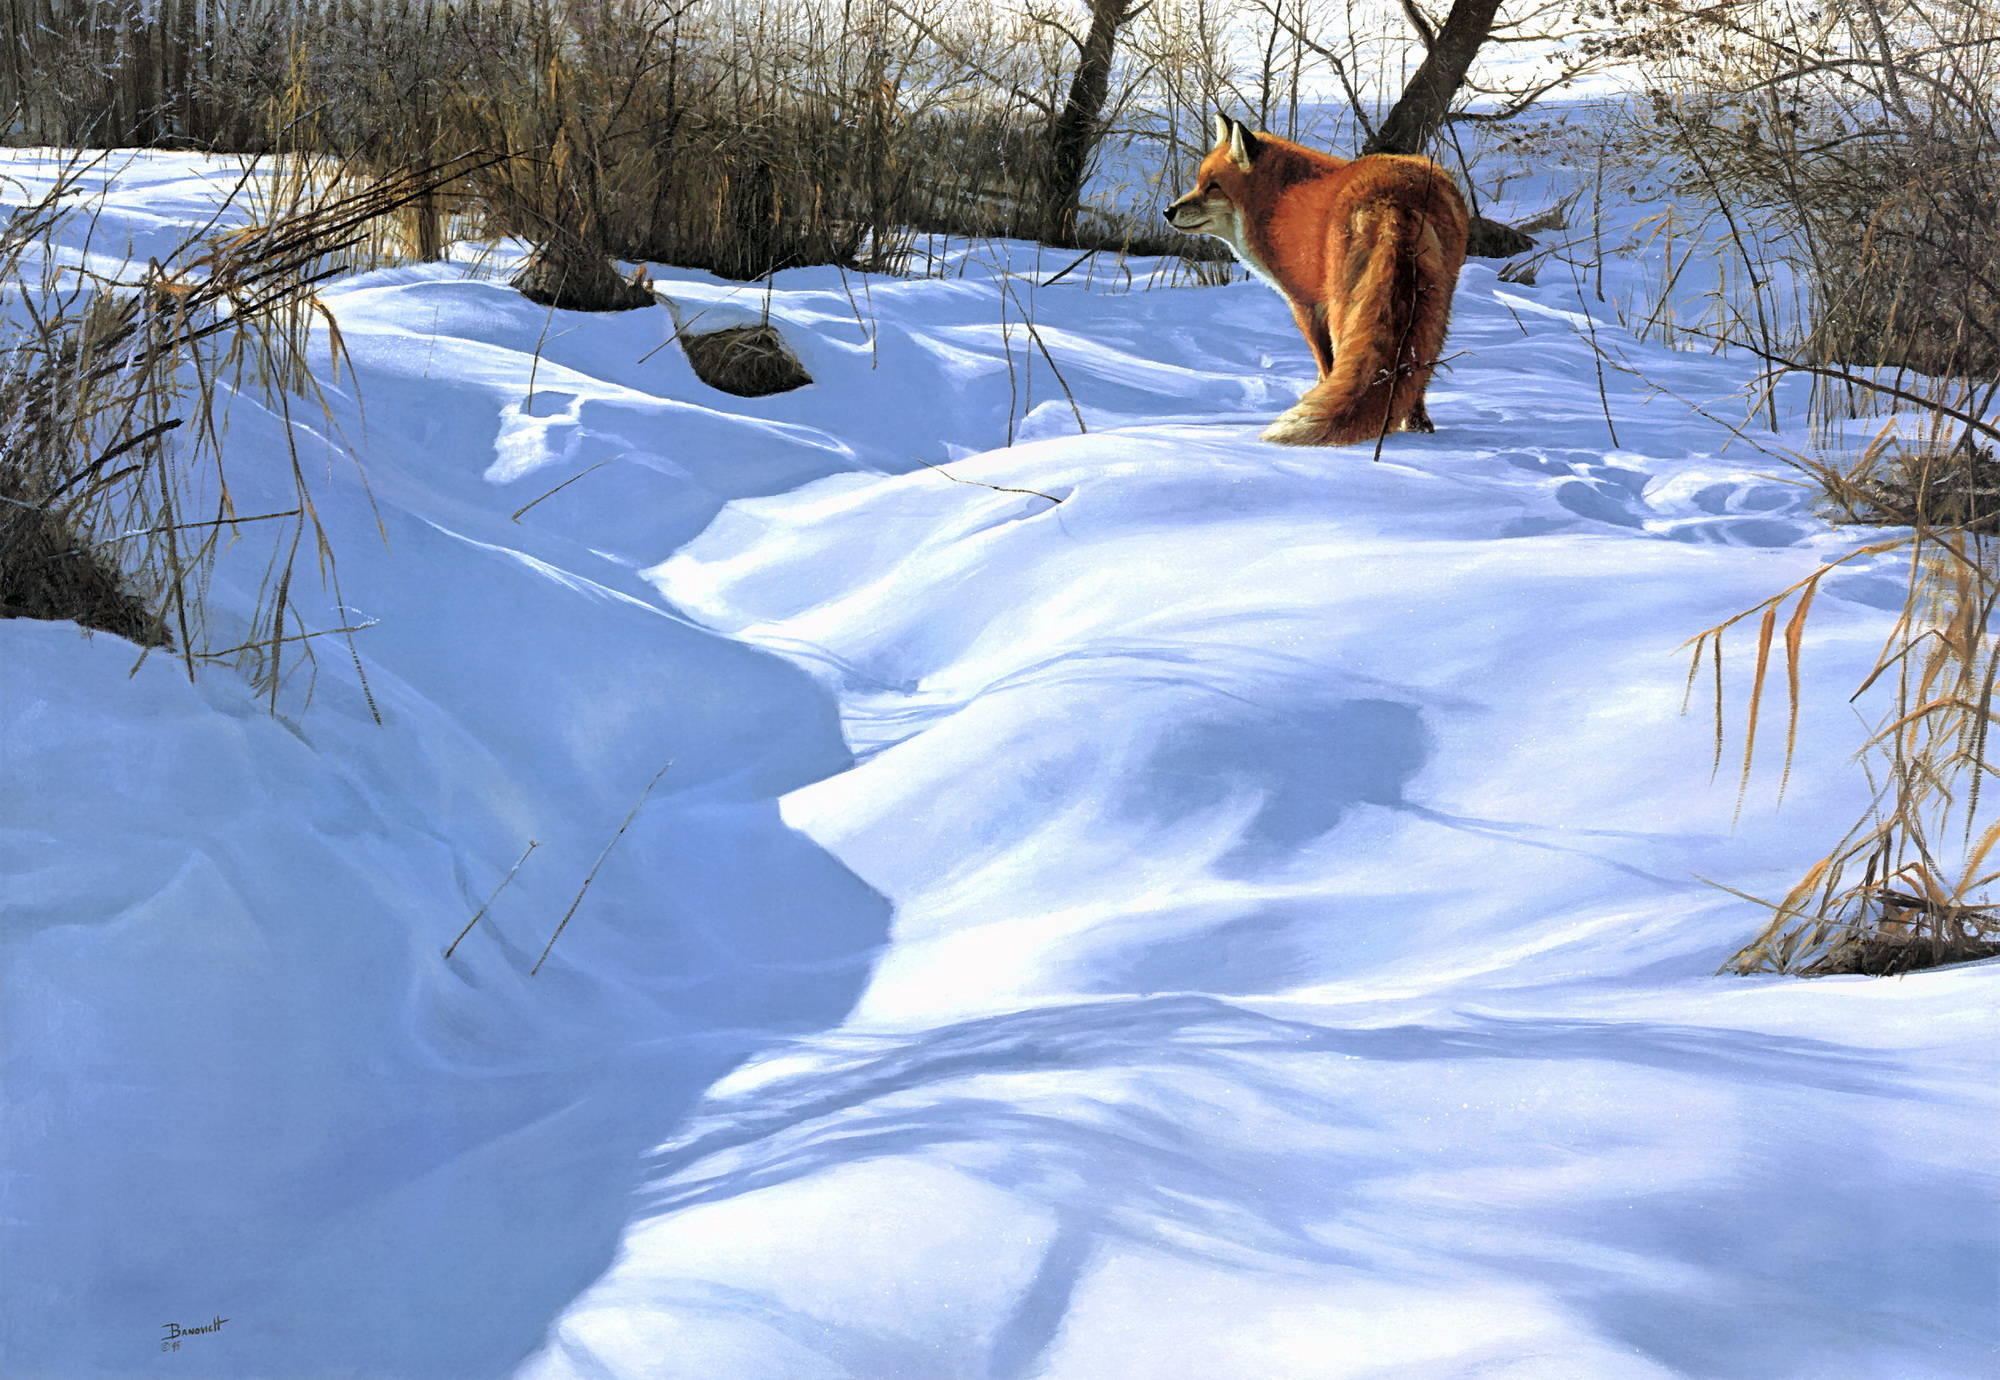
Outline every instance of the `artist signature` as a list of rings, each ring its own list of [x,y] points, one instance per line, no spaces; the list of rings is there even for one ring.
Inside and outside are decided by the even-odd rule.
[[[182,1338],[219,1332],[230,1319],[214,1316],[209,1324],[194,1326],[186,1326],[178,1323],[170,1322],[162,1325],[166,1334],[161,1341],[161,1351],[172,1351],[180,1349]]]

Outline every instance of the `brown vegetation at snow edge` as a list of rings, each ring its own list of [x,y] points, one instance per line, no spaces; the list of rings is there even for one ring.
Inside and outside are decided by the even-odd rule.
[[[0,53],[0,111],[11,111],[9,141],[71,146],[154,145],[259,153],[304,147],[384,175],[488,148],[517,154],[454,192],[411,207],[419,254],[436,258],[454,229],[554,244],[552,278],[576,282],[579,253],[666,263],[748,280],[791,265],[891,263],[909,231],[1037,237],[1082,247],[1212,256],[1131,217],[1077,205],[1081,174],[1130,98],[1133,73],[1098,62],[1083,93],[1095,106],[1065,105],[1064,90],[1080,78],[1062,26],[930,0],[870,0],[838,5],[732,0],[398,0],[368,7],[304,0],[247,25],[232,20],[232,0],[67,0],[0,0],[21,40]],[[1066,183],[1051,192],[1048,140],[1062,134]]]
[[[69,620],[153,647],[172,647],[192,674],[198,663],[220,660],[243,667],[274,698],[287,669],[311,658],[311,640],[349,629],[307,627],[296,602],[299,555],[332,587],[337,580],[332,552],[318,521],[299,454],[276,457],[290,475],[291,507],[257,514],[237,510],[223,456],[218,394],[245,391],[261,395],[287,425],[300,398],[324,413],[313,369],[340,368],[340,336],[312,293],[314,284],[346,267],[337,256],[366,240],[375,224],[420,196],[434,195],[466,170],[457,165],[415,171],[353,189],[307,175],[255,183],[262,222],[239,230],[191,235],[176,251],[125,280],[105,280],[77,268],[56,268],[44,282],[21,282],[27,322],[0,346],[0,614]],[[261,592],[251,619],[213,638],[202,597],[220,554],[234,541],[260,533],[272,539]],[[0,227],[0,276],[19,282],[26,251],[52,243],[64,218],[89,214],[69,206],[85,168],[75,167]],[[233,199],[249,200],[254,180],[247,173]],[[314,361],[315,340],[329,352]]]
[[[1880,723],[1861,754],[1873,791],[1868,813],[1776,903],[1764,931],[1728,963],[1735,972],[1897,971],[1987,954],[2000,929],[1987,898],[2000,827],[1986,801],[2000,653],[1991,632],[2000,572],[1990,537],[1994,400],[2000,395],[2000,142],[1990,97],[2000,76],[2000,13],[1966,0],[1894,0],[1862,8],[1751,0],[1704,8],[1672,1],[1616,8],[1635,24],[1630,47],[1654,66],[1653,126],[1719,204],[1744,265],[1748,299],[1713,339],[1767,361],[1762,397],[1788,372],[1812,378],[1814,428],[1831,435],[1855,415],[1893,413],[1855,460],[1803,455],[1794,461],[1842,519],[1902,525],[1908,533],[1870,545],[1694,639],[1696,671],[1706,662],[1715,702],[1717,766],[1725,750],[1723,651],[1727,631],[1755,619],[1739,771],[1748,788],[1771,674],[1781,666],[1787,693],[1783,756],[1787,773],[1796,741],[1803,646],[1811,603],[1825,575],[1849,561],[1899,552],[1906,559],[1906,599],[1874,667],[1852,696],[1887,699]],[[1793,254],[1812,295],[1800,339],[1787,339],[1776,323],[1785,317],[1745,227],[1760,224]]]

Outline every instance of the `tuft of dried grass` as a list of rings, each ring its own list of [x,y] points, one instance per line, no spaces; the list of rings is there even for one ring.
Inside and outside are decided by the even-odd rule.
[[[1747,897],[1770,912],[1762,931],[1724,966],[1734,972],[1900,971],[1983,955],[2000,934],[1987,898],[2000,872],[1985,865],[2000,836],[1984,787],[1997,765],[1989,746],[2000,652],[1990,629],[2000,594],[2000,466],[1995,465],[2000,389],[2000,249],[2000,139],[1990,96],[2000,72],[2000,13],[1970,0],[1886,0],[1870,6],[1815,6],[1803,0],[1752,0],[1719,8],[1687,0],[1613,0],[1613,15],[1629,25],[1628,50],[1651,68],[1646,137],[1679,163],[1683,189],[1711,207],[1705,226],[1663,211],[1651,230],[1666,267],[1659,302],[1640,327],[1755,356],[1769,367],[1745,397],[1777,427],[1775,388],[1788,375],[1808,378],[1815,452],[1784,457],[1819,491],[1833,520],[1900,528],[1692,639],[1691,681],[1705,675],[1714,705],[1716,769],[1728,753],[1723,645],[1743,640],[1738,809],[1758,768],[1775,760],[1781,799],[1796,747],[1809,613],[1823,578],[1852,561],[1902,557],[1906,599],[1855,699],[1879,705],[1880,720],[1858,759],[1873,789],[1865,815],[1776,902]],[[1699,326],[1672,321],[1669,297],[1692,263],[1716,270],[1718,287]],[[1891,418],[1857,456],[1843,437],[1851,419],[1888,411]],[[1771,724],[1783,712],[1781,751]]]
[[[0,566],[0,617],[66,621],[125,638],[146,647],[168,647],[172,643],[160,613],[128,585],[112,548],[91,542],[63,513],[38,504],[35,485],[25,482],[26,468],[0,464]]]
[[[1875,787],[1867,815],[1776,904],[1748,897],[1772,913],[1763,931],[1724,966],[1729,972],[1825,972],[1867,954],[1927,950],[1937,962],[2000,938],[2000,924],[1983,898],[2000,876],[1988,863],[2000,837],[2000,820],[1985,822],[1983,781],[1993,770],[1989,738],[1996,716],[1993,691],[2000,680],[2000,650],[1989,630],[2000,599],[2000,557],[1989,540],[1965,529],[1918,525],[1908,535],[1865,546],[1694,639],[1690,683],[1706,658],[1713,676],[1717,765],[1724,751],[1723,641],[1730,628],[1755,616],[1754,657],[1745,710],[1738,804],[1752,776],[1772,664],[1782,661],[1787,700],[1780,795],[1795,753],[1801,689],[1803,639],[1813,597],[1825,577],[1851,560],[1903,551],[1909,560],[1906,603],[1853,699],[1880,688],[1890,699],[1883,721],[1864,746],[1861,760]],[[1889,947],[1856,948],[1876,939]]]
[[[1829,513],[1836,521],[1855,525],[1929,527],[1987,534],[2000,530],[2000,458],[1990,446],[1973,445],[1965,449],[1905,444],[1886,435],[1868,448],[1850,468],[1824,462],[1816,468]]]
[[[2000,940],[1979,938],[1968,934],[1950,935],[1939,933],[1897,933],[1896,911],[1891,908],[1864,927],[1864,932],[1850,935],[1829,946],[1822,956],[1800,971],[1807,976],[1852,975],[1887,976],[2000,956]]]
[[[551,237],[535,249],[509,283],[531,301],[554,309],[594,312],[617,312],[657,305],[657,299],[640,274],[630,278],[620,276],[606,256],[561,237]]]
[[[202,662],[239,665],[277,702],[278,687],[295,660],[311,661],[310,641],[353,629],[309,627],[295,598],[299,556],[309,553],[324,580],[338,588],[331,545],[316,513],[301,456],[287,456],[295,503],[279,512],[244,514],[235,506],[223,445],[222,396],[238,391],[258,395],[289,424],[297,399],[325,408],[314,369],[318,350],[337,372],[344,354],[337,328],[313,288],[345,267],[340,254],[365,242],[371,223],[463,174],[463,160],[354,187],[276,173],[254,198],[261,221],[229,233],[194,233],[166,257],[115,280],[65,267],[55,244],[80,186],[82,163],[0,228],[0,277],[16,279],[31,248],[54,267],[41,283],[21,284],[27,324],[0,344],[0,584],[8,615],[66,619],[177,652],[191,677]],[[218,559],[231,543],[262,531],[272,540],[262,600],[247,623],[216,644],[203,598]],[[258,169],[239,181],[232,202],[251,205]]]
[[[759,397],[797,389],[812,383],[812,378],[773,325],[763,323],[694,334],[683,333],[679,337],[688,360],[697,377],[710,386],[738,396]]]

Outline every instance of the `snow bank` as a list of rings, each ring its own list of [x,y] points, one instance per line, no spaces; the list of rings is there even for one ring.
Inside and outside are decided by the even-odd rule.
[[[891,281],[800,269],[763,294],[692,273],[655,275],[698,330],[769,313],[818,382],[754,401],[705,389],[666,340],[667,312],[553,317],[462,263],[361,274],[327,293],[357,367],[335,421],[322,495],[380,726],[350,668],[323,653],[312,706],[273,720],[226,674],[202,677],[65,628],[1,622],[7,1258],[35,1264],[0,1328],[8,1373],[601,1377],[999,1377],[1972,1376],[1992,1363],[1992,967],[1809,983],[1712,977],[1758,916],[1699,878],[1776,892],[1859,811],[1849,693],[1882,638],[1894,572],[1862,566],[1832,578],[1814,616],[1799,753],[1780,809],[1768,756],[1741,808],[1701,711],[1683,718],[1684,640],[1852,548],[1722,424],[1746,365],[1636,345],[1577,283],[1525,287],[1467,270],[1432,435],[1346,452],[1279,450],[1254,439],[1311,369],[1283,308],[1262,286],[1140,291],[1095,266],[1038,289],[1066,256],[948,245],[937,278]],[[183,215],[211,174],[200,160],[147,154],[121,214]],[[528,972],[634,802],[640,803],[538,976]],[[533,839],[539,845],[448,963],[440,954]],[[231,446],[273,445],[276,424],[239,398]],[[230,1322],[161,1356],[161,1323]],[[220,599],[252,597],[249,565],[224,568]]]

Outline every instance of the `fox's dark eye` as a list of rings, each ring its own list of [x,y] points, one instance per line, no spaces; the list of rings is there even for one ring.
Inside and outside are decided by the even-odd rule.
[[[1210,180],[1203,188],[1203,195],[1218,193],[1221,189],[1218,181]]]

